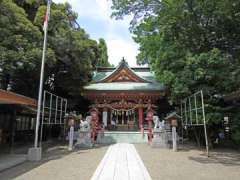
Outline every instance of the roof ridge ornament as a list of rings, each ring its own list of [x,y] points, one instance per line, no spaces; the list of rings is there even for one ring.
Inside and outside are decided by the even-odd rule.
[[[123,57],[118,66],[109,74],[103,78],[97,81],[98,83],[102,82],[140,82],[145,83],[149,82],[149,81],[141,77],[130,67],[129,66],[127,62],[124,57]]]
[[[124,57],[123,57],[119,64],[124,64],[128,65],[128,63]]]

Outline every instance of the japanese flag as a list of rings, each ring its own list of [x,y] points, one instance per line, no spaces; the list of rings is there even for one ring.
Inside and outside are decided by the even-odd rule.
[[[47,5],[47,9],[45,14],[43,28],[44,32],[46,32],[47,31],[48,23],[50,16],[50,10],[51,0],[48,0]]]

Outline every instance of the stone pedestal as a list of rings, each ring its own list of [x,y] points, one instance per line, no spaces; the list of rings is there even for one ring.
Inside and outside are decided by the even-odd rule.
[[[28,154],[27,159],[30,161],[40,161],[42,157],[42,148],[40,147],[36,147],[38,148],[31,148],[28,150]]]
[[[79,135],[77,141],[75,145],[76,148],[82,148],[80,147],[87,148],[91,148],[93,145],[91,139],[91,132],[89,131],[79,131]]]
[[[156,148],[169,148],[168,139],[166,131],[163,129],[154,129],[153,134],[153,138],[152,140],[151,147]]]

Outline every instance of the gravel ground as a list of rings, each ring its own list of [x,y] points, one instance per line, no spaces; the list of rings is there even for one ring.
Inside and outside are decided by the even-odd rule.
[[[86,180],[90,179],[101,160],[105,153],[108,147],[107,146],[103,147],[97,147],[92,149],[80,150],[69,153],[66,146],[56,146],[56,147],[48,149],[48,151],[44,153],[45,155],[42,161],[38,162],[27,162],[2,172],[0,172],[0,180],[16,179],[19,180],[79,180]]]
[[[228,150],[214,151],[210,151],[210,156],[208,159],[202,150],[197,150],[191,147],[185,147],[176,152],[170,151],[172,150],[151,148],[151,147],[145,144],[137,144],[135,146],[141,157],[153,180],[216,180],[240,180],[240,153],[235,151]]]
[[[170,151],[172,150],[151,148],[148,144],[136,144],[135,146],[141,157],[153,180],[205,180],[240,180],[240,154],[235,151],[225,150],[211,152],[209,159],[201,150],[197,150],[191,147],[186,147],[181,149],[177,152]],[[92,149],[74,151],[69,153],[66,146],[62,145],[58,145],[47,150],[44,154],[43,160],[39,162],[27,162],[5,171],[0,172],[0,180],[16,179],[21,180],[89,180],[93,174],[104,155],[108,147],[108,146],[97,147]]]

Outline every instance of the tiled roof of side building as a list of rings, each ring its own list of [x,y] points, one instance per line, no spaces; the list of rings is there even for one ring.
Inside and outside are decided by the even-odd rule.
[[[0,89],[0,104],[12,104],[25,105],[35,107],[37,106],[37,100],[33,99],[29,97],[23,96],[23,95],[8,91]]]

